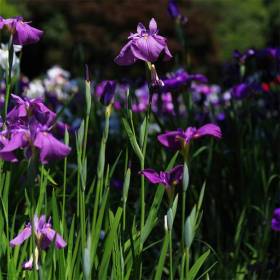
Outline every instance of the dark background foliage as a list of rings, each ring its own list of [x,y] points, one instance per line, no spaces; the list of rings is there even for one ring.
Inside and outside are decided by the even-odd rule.
[[[23,72],[30,77],[34,77],[47,68],[54,64],[59,64],[70,70],[76,75],[81,75],[84,63],[89,64],[95,75],[107,78],[120,78],[128,74],[135,77],[144,71],[140,67],[126,68],[121,68],[115,65],[113,60],[125,42],[130,32],[135,32],[137,23],[142,22],[147,25],[152,16],[157,20],[160,33],[168,38],[170,49],[176,60],[160,66],[160,72],[164,73],[174,67],[174,61],[180,61],[182,52],[186,49],[187,53],[185,64],[194,71],[202,72],[211,78],[217,80],[220,75],[221,64],[226,60],[230,59],[233,49],[245,50],[250,47],[274,46],[279,44],[279,32],[280,22],[278,17],[280,10],[278,0],[192,0],[178,1],[182,14],[188,17],[188,23],[183,26],[185,48],[178,40],[173,21],[167,11],[167,0],[161,0],[154,1],[144,0],[128,1],[130,0],[116,1],[111,0],[93,1],[73,0],[69,1],[57,0],[33,0],[29,1],[7,0],[1,0],[1,8],[3,16],[21,14],[28,20],[32,20],[34,25],[44,30],[44,39],[38,44],[25,48],[22,65]],[[33,66],[29,67],[30,60],[32,60]]]

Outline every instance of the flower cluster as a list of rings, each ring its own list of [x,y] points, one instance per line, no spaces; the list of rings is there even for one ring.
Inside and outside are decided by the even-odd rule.
[[[18,150],[23,150],[26,158],[36,157],[37,152],[39,152],[39,158],[42,164],[47,164],[50,160],[63,158],[69,154],[71,149],[67,146],[58,140],[52,135],[51,130],[55,122],[56,114],[47,108],[40,99],[23,99],[13,94],[12,96],[16,104],[14,108],[8,113],[5,127],[1,132],[1,138],[0,143],[1,147],[0,152],[0,157],[5,160],[13,162],[19,161],[14,153]]]

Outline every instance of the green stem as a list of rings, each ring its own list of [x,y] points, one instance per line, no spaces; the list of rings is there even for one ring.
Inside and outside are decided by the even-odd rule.
[[[64,229],[65,221],[65,209],[66,191],[67,173],[67,157],[65,157],[64,162],[63,182],[63,195],[62,218],[62,230]],[[69,138],[67,130],[65,130],[65,141],[64,141],[67,146],[69,143]],[[63,230],[62,233],[63,235]]]
[[[169,249],[170,255],[169,259],[170,263],[170,267],[169,276],[170,280],[173,280],[173,259],[172,254],[173,256],[172,247],[172,229],[171,229],[167,232],[169,232]]]
[[[184,251],[184,228],[185,220],[186,204],[186,191],[183,191],[182,198],[182,212],[181,229],[181,243],[182,251]]]
[[[185,252],[186,258],[185,257],[186,265],[186,278],[184,279],[189,279],[189,265],[190,253],[189,248],[186,248]]]

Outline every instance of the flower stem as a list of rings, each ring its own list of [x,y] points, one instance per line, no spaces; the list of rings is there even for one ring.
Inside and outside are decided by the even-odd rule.
[[[172,229],[171,229],[168,231],[169,235],[169,250],[170,254],[169,261],[170,264],[169,275],[170,280],[173,280],[173,259],[172,254],[173,256],[172,247]]]

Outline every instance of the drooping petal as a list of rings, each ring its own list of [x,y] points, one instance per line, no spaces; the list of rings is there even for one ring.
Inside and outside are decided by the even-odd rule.
[[[47,132],[38,132],[36,136],[35,140],[33,144],[36,147],[40,150],[40,159],[41,163],[45,164],[49,162],[50,160],[59,159],[66,157],[70,152],[71,150],[72,149],[58,140],[51,134]]]
[[[154,37],[158,43],[164,46],[163,53],[163,60],[166,61],[170,60],[173,57],[168,48],[167,44],[167,40],[166,38],[159,35],[154,35]]]
[[[17,245],[21,245],[24,241],[30,237],[32,233],[31,229],[31,225],[27,225],[15,238],[10,241],[10,245],[11,247],[15,247]]]
[[[19,148],[25,148],[28,143],[28,141],[30,137],[30,132],[27,130],[23,129],[19,129],[14,131],[11,133],[11,138],[3,148],[0,152],[0,154],[11,152],[16,150]]]
[[[6,161],[15,162],[19,161],[18,160],[12,152],[2,152],[0,149],[0,158]],[[4,135],[0,135],[0,146],[3,148],[9,141]]]
[[[67,244],[65,240],[64,240],[60,234],[56,233],[55,244],[55,245],[57,249],[61,249],[65,247]]]
[[[13,37],[13,43],[19,45],[25,45],[35,43],[39,41],[43,34],[43,31],[40,30],[30,26],[30,25],[21,21],[19,21],[16,23],[15,30],[16,30]]]
[[[222,137],[222,133],[220,127],[218,125],[212,124],[207,124],[197,129],[197,130],[193,137],[194,138],[199,138],[208,135],[208,136],[212,136],[220,139]]]
[[[141,171],[140,170],[139,174],[143,175],[153,184],[158,184],[162,182],[162,181],[159,175],[155,170],[151,169],[145,169]]]
[[[129,41],[121,50],[119,54],[113,61],[119,65],[130,65],[134,63],[135,63],[136,59],[133,54],[131,48],[132,41]]]
[[[49,247],[52,241],[53,242],[55,239],[55,245],[57,249],[59,249],[64,248],[67,244],[61,235],[60,235],[53,229],[49,226],[46,226],[41,232],[43,237],[42,239],[42,243],[41,245],[43,249],[45,249]]]
[[[170,149],[176,150],[180,150],[182,146],[182,143],[180,137],[182,137],[182,133],[178,131],[170,131],[163,134],[158,135],[157,138],[160,143],[164,146]]]

